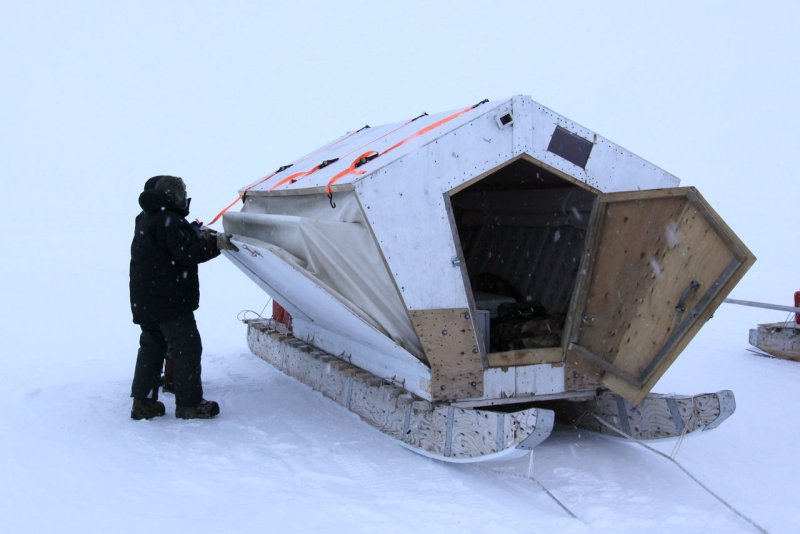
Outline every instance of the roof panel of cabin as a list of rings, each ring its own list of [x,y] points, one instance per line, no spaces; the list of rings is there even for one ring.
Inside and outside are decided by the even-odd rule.
[[[273,173],[243,188],[240,192],[254,192],[287,191],[343,185],[354,182],[413,151],[446,133],[509,101],[500,100],[475,107],[471,106],[350,132],[320,148],[292,162],[291,166],[279,172]],[[376,153],[380,155],[355,169],[354,164],[361,158]]]

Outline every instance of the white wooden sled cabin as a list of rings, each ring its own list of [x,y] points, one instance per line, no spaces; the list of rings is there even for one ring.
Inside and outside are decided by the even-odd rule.
[[[248,337],[255,353],[352,410],[407,445],[446,459],[470,459],[537,445],[551,430],[554,411],[569,412],[564,403],[599,413],[611,425],[635,437],[661,437],[716,425],[734,410],[731,392],[692,397],[649,396],[650,390],[755,260],[750,252],[693,187],[678,187],[679,179],[523,95],[353,131],[242,189],[242,211],[227,211],[222,222],[241,250],[226,256],[292,315],[292,332],[269,320],[250,321]],[[658,428],[638,420],[652,416],[657,410],[663,420]]]

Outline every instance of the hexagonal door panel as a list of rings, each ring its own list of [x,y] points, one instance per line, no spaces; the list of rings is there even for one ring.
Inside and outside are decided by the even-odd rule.
[[[591,226],[582,276],[578,283],[569,343],[567,348],[568,390],[601,384],[618,392],[633,402],[640,402],[756,259],[693,187],[665,189],[600,195]]]

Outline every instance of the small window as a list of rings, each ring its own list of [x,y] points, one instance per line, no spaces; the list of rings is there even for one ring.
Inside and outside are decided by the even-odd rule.
[[[502,129],[513,124],[513,115],[509,112],[503,114],[496,117],[497,125]]]
[[[552,136],[547,150],[582,168],[586,167],[593,145],[593,143],[559,126],[557,126]]]

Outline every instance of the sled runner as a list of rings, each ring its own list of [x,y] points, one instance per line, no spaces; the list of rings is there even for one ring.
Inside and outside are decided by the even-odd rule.
[[[731,299],[724,299],[726,303],[772,310],[789,312],[794,314],[794,320],[784,322],[761,324],[749,331],[749,343],[758,349],[750,351],[758,354],[796,361],[800,361],[800,291],[794,293],[794,306],[790,306],[760,302]]]
[[[749,343],[764,352],[774,357],[796,361],[800,361],[800,325],[795,321],[772,323],[758,325],[757,328],[749,330]]]
[[[602,391],[593,399],[581,402],[560,402],[549,406],[558,411],[560,421],[596,432],[618,436],[625,436],[640,440],[649,440],[679,437],[689,433],[715,428],[735,412],[735,397],[729,389],[717,392],[694,395],[649,394],[638,404],[632,404],[621,396],[611,391]]]

